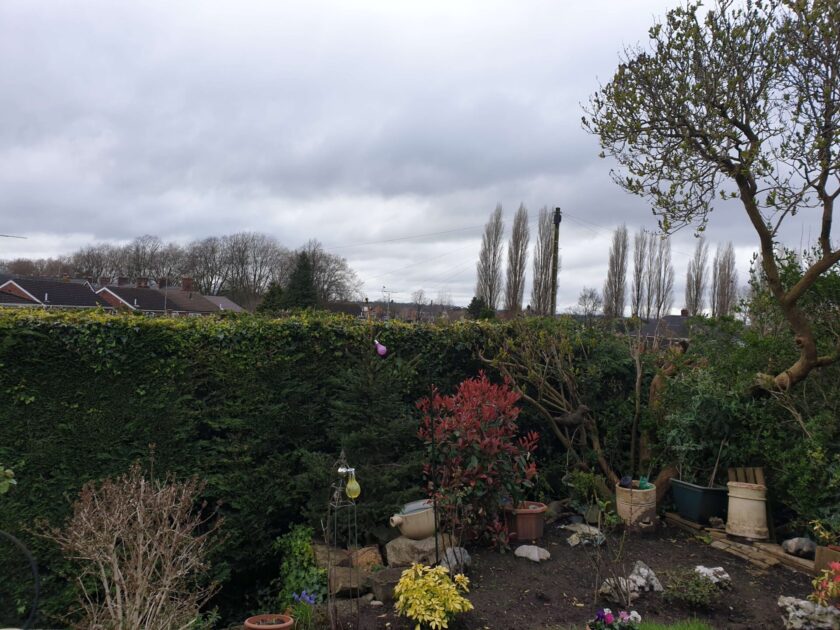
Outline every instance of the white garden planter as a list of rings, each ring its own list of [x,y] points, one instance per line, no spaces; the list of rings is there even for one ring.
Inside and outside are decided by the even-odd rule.
[[[733,535],[755,540],[763,540],[768,538],[766,511],[766,489],[764,485],[739,482],[728,482],[728,514],[726,526],[726,533]]]
[[[645,521],[656,521],[656,486],[651,483],[651,488],[643,490],[638,489],[639,481],[633,481],[633,488],[624,488],[616,484],[616,510],[618,514],[628,526],[636,526]]]

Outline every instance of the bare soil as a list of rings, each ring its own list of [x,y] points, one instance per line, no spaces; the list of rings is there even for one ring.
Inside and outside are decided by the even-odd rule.
[[[597,586],[615,570],[629,572],[636,560],[645,561],[667,588],[669,575],[681,569],[693,569],[696,565],[723,566],[732,578],[732,589],[722,592],[719,602],[710,610],[691,610],[666,603],[661,594],[644,593],[633,605],[645,621],[670,622],[696,617],[717,629],[766,629],[783,627],[776,602],[780,595],[806,596],[810,591],[810,577],[781,566],[761,570],[746,561],[714,548],[681,530],[663,525],[656,533],[624,536],[623,559],[617,563],[601,563],[601,576],[596,576],[596,563],[592,548],[570,547],[566,541],[569,533],[555,525],[546,527],[546,535],[539,544],[551,552],[549,561],[537,564],[509,553],[502,554],[486,549],[471,550],[473,562],[469,575],[472,583],[469,597],[476,610],[462,616],[450,626],[454,629],[474,630],[582,629],[597,609],[606,606],[616,610],[622,607],[594,599]],[[395,630],[412,629],[414,625],[395,615],[391,606],[373,608],[362,602],[359,628],[366,630],[382,629]],[[621,540],[618,535],[610,539],[608,553],[614,554]]]

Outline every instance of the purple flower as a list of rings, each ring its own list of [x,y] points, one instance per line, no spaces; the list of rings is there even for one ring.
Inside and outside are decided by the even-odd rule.
[[[601,609],[596,612],[595,620],[601,622],[605,621],[605,613],[603,609]]]

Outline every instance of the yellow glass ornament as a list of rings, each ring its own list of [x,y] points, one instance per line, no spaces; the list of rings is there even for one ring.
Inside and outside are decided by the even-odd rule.
[[[351,500],[355,500],[359,496],[361,492],[360,486],[355,477],[355,473],[351,472],[349,475],[349,478],[346,484],[345,489],[346,494]]]

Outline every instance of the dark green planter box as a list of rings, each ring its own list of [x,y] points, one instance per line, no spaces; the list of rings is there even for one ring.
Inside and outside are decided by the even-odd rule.
[[[700,486],[679,480],[671,479],[671,486],[678,513],[683,518],[702,524],[708,524],[709,518],[714,516],[725,518],[728,505],[728,489],[720,487],[708,487]]]

